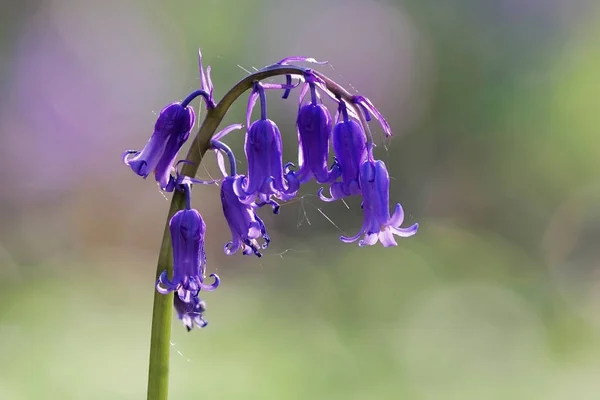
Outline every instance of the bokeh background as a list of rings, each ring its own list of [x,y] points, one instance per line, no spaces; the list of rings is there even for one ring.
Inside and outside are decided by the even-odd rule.
[[[600,4],[593,0],[465,0],[429,1],[358,0],[254,1],[31,0],[1,4],[0,38],[0,400],[45,399],[144,399],[155,266],[169,202],[151,180],[143,181],[119,162],[122,150],[144,146],[160,108],[199,87],[196,52],[201,47],[207,64],[212,65],[217,99],[249,71],[295,54],[331,61],[319,70],[350,89],[370,97],[392,124],[396,138],[384,142],[379,126],[372,126],[378,141],[377,156],[387,162],[393,180],[391,198],[404,204],[408,223],[420,222],[420,233],[392,248],[363,248],[338,242],[340,233],[354,234],[362,224],[359,202],[324,204],[314,195],[319,186],[307,185],[299,199],[283,206],[278,217],[262,211],[274,242],[262,259],[222,254],[230,234],[221,215],[217,186],[196,187],[194,203],[208,222],[209,271],[221,275],[222,287],[206,295],[208,328],[187,333],[177,320],[173,326],[171,399],[545,399],[597,399],[600,394],[600,152]],[[286,160],[295,161],[295,95],[285,101],[269,95],[269,112],[284,133]],[[243,122],[245,99],[240,99],[224,123]],[[242,160],[243,135],[240,131],[227,139]],[[214,158],[209,158],[199,177],[218,176]]]

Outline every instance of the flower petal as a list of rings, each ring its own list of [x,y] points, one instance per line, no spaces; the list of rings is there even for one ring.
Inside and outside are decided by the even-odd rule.
[[[392,136],[391,128],[388,122],[374,105],[369,99],[363,96],[353,96],[353,103],[360,104],[373,114],[374,116],[379,122],[382,127],[386,137]]]
[[[253,109],[259,96],[259,95],[258,91],[254,91],[250,94],[247,106],[246,115],[246,127],[249,129],[251,126],[250,122]]]
[[[383,246],[384,247],[398,246],[394,238],[394,236],[393,232],[390,228],[386,228],[380,232],[378,236],[379,240]]]
[[[363,224],[363,225],[358,233],[352,237],[340,236],[340,240],[346,243],[351,243],[359,239],[365,232],[366,228],[366,224]]]
[[[378,240],[379,235],[376,233],[367,233],[364,238],[363,240],[359,241],[359,245],[360,247],[369,246],[376,244]]]
[[[408,237],[412,236],[417,233],[419,227],[419,223],[415,223],[415,224],[407,228],[402,228],[390,227],[393,233],[401,237]]]
[[[222,130],[213,135],[213,136],[210,141],[218,141],[225,136],[231,132],[235,130],[242,129],[244,125],[240,124],[233,124],[228,126]]]
[[[342,182],[335,182],[329,186],[329,190],[330,196],[329,198],[323,195],[324,188],[320,188],[317,194],[320,199],[325,202],[332,202],[342,198],[346,196],[346,194],[344,191],[344,187]]]
[[[211,285],[207,285],[203,282],[202,281],[198,282],[201,289],[207,291],[212,291],[216,289],[219,285],[220,283],[220,279],[218,275],[214,273],[210,275],[214,280],[212,284]]]
[[[397,203],[393,214],[390,219],[388,223],[389,226],[396,228],[400,227],[402,224],[404,220],[404,212],[402,207],[400,203]]]

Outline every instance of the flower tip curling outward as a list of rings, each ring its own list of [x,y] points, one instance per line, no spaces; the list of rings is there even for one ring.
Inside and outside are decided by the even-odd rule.
[[[195,121],[195,114],[191,106],[184,107],[179,103],[172,103],[164,108],[160,113],[155,125],[153,133],[146,145],[141,151],[128,150],[123,153],[122,158],[123,162],[131,168],[133,172],[145,179],[152,172],[154,172],[156,180],[164,191],[169,185],[171,178],[170,174],[177,154],[180,149],[188,138]]]
[[[401,227],[404,220],[404,212],[402,207],[398,202],[393,213],[390,217],[389,208],[389,176],[385,164],[379,160],[373,161],[367,160],[361,163],[359,177],[360,187],[363,197],[363,206],[364,222],[359,232],[354,237],[339,237],[343,242],[350,243],[355,241],[364,235],[363,239],[359,241],[359,246],[375,245],[379,240],[384,247],[397,246],[394,235],[401,237],[410,237],[417,233],[419,224],[415,224],[406,228]]]

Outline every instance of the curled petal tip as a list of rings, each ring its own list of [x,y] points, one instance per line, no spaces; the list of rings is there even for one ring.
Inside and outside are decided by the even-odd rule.
[[[391,228],[394,233],[395,234],[401,237],[409,237],[414,235],[418,232],[419,224],[417,223],[414,224],[406,228]]]
[[[294,171],[296,169],[296,165],[292,162],[287,162],[284,166],[284,174],[287,174]]]
[[[266,231],[266,226],[265,228],[263,223],[263,225],[262,236],[264,241],[262,245],[263,250],[264,249],[268,248],[269,244],[270,244],[271,240],[270,236],[268,235]]]
[[[320,199],[321,200],[325,202],[332,202],[336,200],[338,200],[332,197],[330,198],[323,195],[324,188],[322,187],[318,190],[317,194]]]
[[[157,280],[155,285],[156,289],[159,293],[164,295],[169,293],[177,289],[177,285],[173,283],[168,279],[166,270],[161,273],[161,274]]]
[[[218,275],[213,273],[214,274],[210,274],[210,277],[214,279],[214,281],[211,285],[207,285],[202,282],[201,281],[200,288],[206,291],[212,291],[216,289],[219,285],[220,283],[220,279]]]
[[[344,236],[340,236],[339,238],[342,242],[347,243],[351,243],[357,240],[357,238],[352,238]]]
[[[171,292],[172,291],[163,287],[162,286],[160,282],[157,282],[156,285],[156,290],[161,294],[165,295]]]
[[[139,151],[133,150],[126,150],[122,155],[122,161],[125,165],[129,165],[129,156],[133,154],[134,155],[136,155],[140,153]]]
[[[235,253],[237,250],[238,249],[233,247],[234,243],[232,242],[228,242],[228,243],[224,245],[223,249],[225,254],[227,255],[231,255]]]

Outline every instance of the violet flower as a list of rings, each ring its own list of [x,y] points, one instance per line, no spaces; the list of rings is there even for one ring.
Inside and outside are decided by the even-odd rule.
[[[274,196],[285,201],[294,197],[299,189],[299,183],[293,172],[287,172],[284,178],[282,159],[282,143],[281,134],[276,124],[271,120],[267,118],[266,98],[264,89],[260,83],[256,83],[248,103],[246,120],[248,128],[245,139],[245,152],[248,163],[248,169],[247,176],[242,179],[236,181],[234,188],[241,201],[246,204],[250,204],[258,198],[257,205],[262,206],[270,203],[275,209],[278,204],[270,198]],[[258,96],[260,98],[261,110],[261,118],[250,124],[251,113]]]
[[[195,113],[191,107],[184,107],[179,103],[172,103],[163,109],[160,113],[155,125],[154,132],[142,151],[128,150],[123,155],[123,162],[131,168],[133,172],[145,179],[150,173],[154,172],[156,180],[163,190],[167,188],[171,177],[170,173],[177,154],[180,149],[187,139],[195,119]]]
[[[198,308],[200,290],[212,291],[217,288],[220,282],[219,277],[215,274],[209,275],[214,278],[213,284],[209,285],[204,283],[206,268],[206,255],[204,249],[204,238],[206,230],[206,226],[199,212],[190,206],[190,185],[180,185],[181,189],[185,191],[186,201],[186,208],[175,213],[169,222],[173,251],[173,277],[169,280],[166,269],[159,277],[156,284],[157,291],[162,294],[166,294],[175,291],[180,301],[187,304],[187,308],[193,310]],[[184,309],[179,303],[178,312]]]
[[[177,183],[171,174],[177,154],[188,138],[195,121],[195,114],[193,108],[189,105],[192,100],[199,96],[203,97],[209,106],[214,105],[212,101],[212,95],[203,90],[196,90],[180,103],[172,103],[161,110],[152,135],[142,151],[128,150],[123,153],[122,158],[123,162],[131,168],[133,172],[145,179],[150,173],[154,172],[156,180],[163,191],[173,191]]]
[[[365,235],[359,243],[360,246],[373,245],[379,241],[386,247],[398,245],[393,236],[410,237],[418,231],[418,223],[406,228],[400,227],[404,219],[404,213],[400,203],[396,204],[395,210],[391,218],[389,210],[389,174],[383,161],[366,160],[360,165],[359,174],[359,179],[363,200],[362,206],[364,217],[364,222],[359,232],[354,237],[340,237],[342,241],[348,243],[356,241],[360,236]]]
[[[359,123],[353,119],[349,119],[347,107],[343,100],[339,100],[339,115],[341,119],[334,127],[332,140],[334,152],[337,161],[333,169],[337,168],[341,177],[341,182],[335,182],[331,184],[329,189],[330,197],[323,196],[323,187],[318,191],[318,195],[321,200],[328,202],[334,201],[344,197],[360,194],[359,173],[359,167],[367,158],[370,149],[367,148],[367,137],[363,129]]]
[[[300,107],[296,121],[298,132],[299,147],[298,154],[298,159],[299,169],[296,174],[300,184],[307,183],[313,176],[318,183],[329,183],[335,180],[339,175],[339,169],[335,168],[331,170],[328,169],[329,147],[329,142],[331,135],[332,123],[331,116],[327,108],[318,102],[318,95],[316,90],[315,79],[314,75],[307,73],[305,78],[306,82],[300,97],[300,104],[306,95],[307,89],[310,89],[311,97],[311,101]]]
[[[221,197],[223,213],[230,229],[233,239],[224,246],[224,251],[228,256],[242,249],[244,255],[248,255],[254,253],[258,258],[262,256],[259,250],[260,247],[266,249],[271,241],[266,231],[266,227],[255,211],[258,206],[254,203],[246,204],[240,201],[235,189],[236,181],[244,180],[244,176],[237,175],[234,155],[230,148],[223,143],[213,140],[210,145],[218,152],[223,151],[228,156],[230,165],[230,174],[228,177],[221,162],[219,164],[225,177],[221,184]],[[262,246],[259,245],[257,239],[261,237],[264,239]]]

